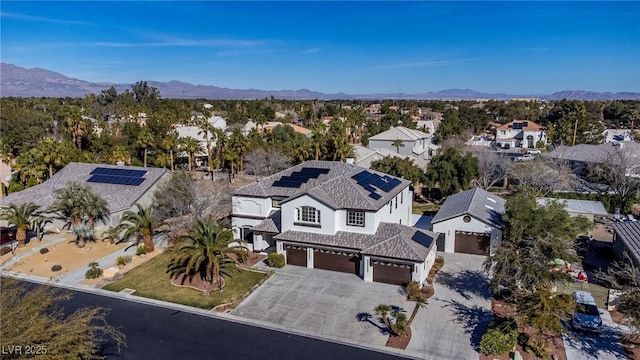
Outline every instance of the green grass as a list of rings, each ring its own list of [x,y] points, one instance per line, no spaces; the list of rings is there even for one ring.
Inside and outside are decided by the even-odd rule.
[[[427,215],[431,215],[438,211],[441,205],[433,204],[415,205],[415,202],[412,208],[412,213],[415,214],[423,215],[423,214],[427,213]]]
[[[213,291],[208,295],[201,291],[189,288],[178,287],[172,284],[166,270],[171,257],[171,252],[167,251],[128,272],[120,279],[104,287],[107,290],[118,292],[126,288],[135,289],[134,295],[149,298],[206,309],[210,309],[218,305],[237,301],[247,294],[250,289],[265,278],[266,274],[252,271],[240,270],[233,273],[233,278],[225,278],[226,284],[222,291]]]

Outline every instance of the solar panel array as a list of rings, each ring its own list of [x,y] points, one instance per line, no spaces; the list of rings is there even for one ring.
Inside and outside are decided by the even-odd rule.
[[[273,186],[281,187],[298,188],[304,183],[306,183],[309,179],[314,178],[318,178],[322,174],[327,174],[329,171],[329,169],[323,168],[316,168],[304,167],[299,171],[292,172],[290,175],[284,175],[278,180],[273,183]]]
[[[93,175],[87,180],[88,182],[110,184],[137,186],[144,182],[145,178],[141,177],[146,174],[146,171],[142,170],[108,168],[102,167],[97,167],[89,174]]]
[[[382,196],[378,194],[376,188],[388,193],[396,187],[401,184],[401,181],[395,178],[391,177],[387,175],[381,176],[377,174],[369,172],[365,170],[351,177],[362,187],[369,192],[369,196],[375,200],[379,200]]]

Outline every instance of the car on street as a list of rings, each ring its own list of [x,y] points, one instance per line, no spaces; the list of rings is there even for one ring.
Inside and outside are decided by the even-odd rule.
[[[529,150],[525,153],[528,154],[534,155],[538,154],[541,154],[541,150],[537,149],[531,149],[533,150]]]
[[[574,314],[572,316],[571,324],[574,329],[593,332],[599,332],[602,325],[602,321],[598,307],[592,294],[585,291],[576,291],[574,295],[574,299],[576,307]]]
[[[531,154],[524,154],[524,155],[514,158],[514,162],[520,162],[524,161],[533,160],[534,158],[535,157]]]

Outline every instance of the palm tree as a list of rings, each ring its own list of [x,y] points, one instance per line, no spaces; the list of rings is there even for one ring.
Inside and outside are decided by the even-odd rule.
[[[124,213],[122,219],[119,229],[124,231],[122,238],[125,239],[135,236],[141,236],[143,239],[144,245],[147,252],[154,252],[153,235],[156,228],[163,224],[152,217],[153,208],[151,205],[144,207],[138,203],[136,203],[137,212],[129,210]]]
[[[59,218],[67,221],[66,226],[74,227],[80,224],[84,211],[84,201],[90,189],[86,186],[74,181],[69,181],[65,187],[55,190],[54,194],[55,198],[52,207],[53,210],[59,213]]]
[[[315,160],[319,160],[322,145],[324,141],[323,137],[325,132],[326,126],[322,121],[316,121],[312,126],[312,138],[315,151]]]
[[[382,318],[383,322],[388,330],[389,332],[393,332],[388,316],[388,315],[392,310],[391,306],[384,304],[380,304],[374,308],[375,313]]]
[[[235,129],[230,139],[230,148],[232,148],[239,157],[238,166],[237,172],[242,172],[243,170],[244,155],[248,151],[249,147],[248,139],[243,135],[240,129]]]
[[[391,145],[396,148],[397,153],[399,153],[399,148],[405,146],[402,140],[400,139],[396,139]]]
[[[420,308],[425,308],[428,303],[427,300],[419,296],[414,296],[411,300],[415,302],[415,306],[409,319],[406,327],[410,327],[416,316]]]
[[[168,150],[170,155],[170,167],[172,171],[175,170],[174,165],[174,151],[178,148],[179,144],[178,134],[175,130],[171,130],[167,135],[162,141],[162,146],[164,150]]]
[[[137,137],[136,143],[141,147],[143,148],[144,154],[144,167],[147,167],[147,162],[148,148],[154,145],[154,140],[155,140],[152,133],[148,130],[145,128],[140,131],[140,132]]]
[[[87,224],[91,229],[95,228],[95,221],[101,221],[104,223],[108,216],[110,212],[108,205],[105,199],[96,194],[89,190],[84,194],[84,198],[82,200],[82,206],[81,210],[83,215],[87,217]]]
[[[72,227],[71,230],[72,234],[76,237],[76,244],[78,248],[83,248],[88,240],[95,240],[95,234],[94,230],[88,224],[83,222],[83,223],[77,225]]]
[[[22,247],[25,246],[27,237],[27,232],[30,228],[32,224],[39,216],[38,209],[39,211],[40,206],[30,202],[28,203],[24,203],[20,205],[16,205],[12,203],[0,213],[0,219],[8,222],[9,226],[16,226],[16,239],[18,243],[18,247]]]
[[[112,226],[105,230],[102,234],[102,240],[106,240],[110,242],[112,244],[117,243],[122,239],[121,234],[121,230],[122,229],[117,226]]]
[[[212,170],[212,164],[211,143],[210,134],[214,133],[213,132],[213,126],[208,122],[208,118],[203,119],[199,119],[197,122],[197,126],[201,129],[198,131],[198,135],[203,135],[206,142],[205,144],[207,155],[207,161],[208,171],[211,172]]]
[[[231,246],[234,240],[233,232],[228,228],[215,222],[211,216],[205,220],[200,219],[191,227],[186,235],[182,236],[183,241],[177,246],[176,255],[172,258],[167,271],[173,277],[182,274],[192,277],[197,273],[212,286],[216,281],[220,291],[222,288],[222,276],[231,277],[231,272],[236,270],[235,261],[228,255],[233,254],[239,261],[244,262],[248,255],[248,249],[243,246]]]
[[[182,143],[184,151],[186,151],[188,155],[188,170],[191,171],[192,169],[192,164],[195,157],[195,154],[203,151],[203,147],[198,140],[192,137],[186,137],[182,139]]]

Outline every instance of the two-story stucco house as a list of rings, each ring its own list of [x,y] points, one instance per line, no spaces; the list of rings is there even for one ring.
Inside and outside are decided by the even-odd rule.
[[[546,127],[531,121],[526,121],[516,120],[500,126],[496,127],[496,143],[504,147],[508,144],[510,147],[529,148],[533,148],[537,146],[538,142],[542,142],[546,147],[547,139]]]
[[[403,157],[408,156],[418,161],[427,161],[437,154],[441,147],[432,143],[432,135],[420,131],[398,126],[373,136],[368,139],[369,142],[368,147],[374,150],[384,149],[397,154]],[[398,139],[402,144],[400,147],[395,145]]]
[[[502,221],[506,202],[503,198],[479,188],[475,188],[452,195],[447,198],[432,220],[432,231],[444,234],[437,246],[439,251],[485,255],[492,253],[501,242],[504,225]]]
[[[409,181],[346,163],[325,161],[308,161],[236,190],[232,197],[232,223],[236,236],[245,240],[253,250],[270,250],[285,255],[288,264],[357,274],[366,281],[375,281],[396,284],[404,284],[411,280],[424,281],[435,259],[437,234],[411,227],[412,202],[413,196]]]

